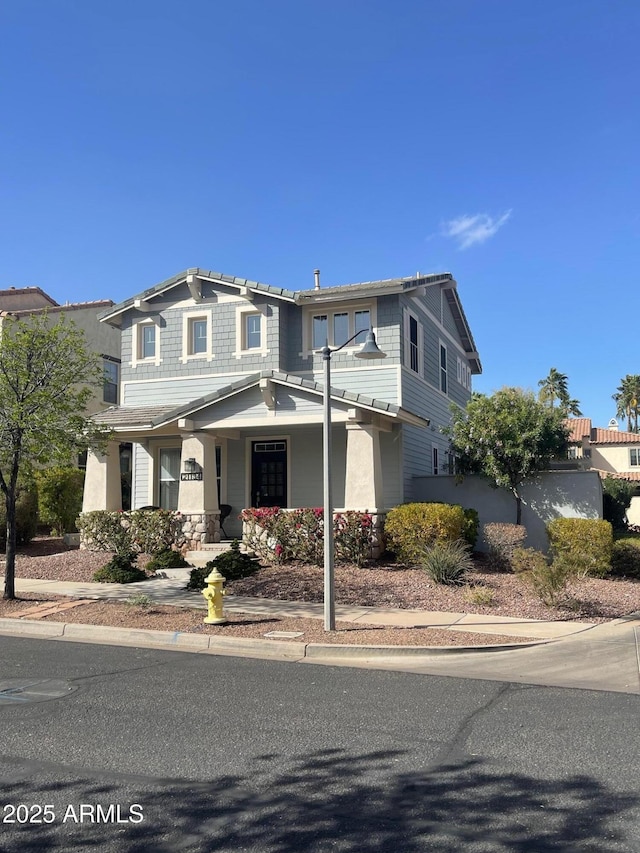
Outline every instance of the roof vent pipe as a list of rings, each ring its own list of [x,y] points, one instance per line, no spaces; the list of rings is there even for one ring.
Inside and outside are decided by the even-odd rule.
[[[315,268],[314,273],[314,277],[315,281],[314,288],[316,290],[320,290],[320,270]]]

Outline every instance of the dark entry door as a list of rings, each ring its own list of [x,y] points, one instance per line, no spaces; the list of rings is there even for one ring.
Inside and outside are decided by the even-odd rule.
[[[286,441],[282,440],[276,441],[260,441],[252,442],[252,470],[251,493],[251,506],[256,507],[264,506],[269,507],[277,506],[287,507],[287,450]]]

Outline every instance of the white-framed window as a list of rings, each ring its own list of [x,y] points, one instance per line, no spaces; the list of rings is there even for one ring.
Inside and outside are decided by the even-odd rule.
[[[103,401],[112,404],[117,404],[118,400],[119,370],[119,361],[116,360],[109,356],[103,356],[104,381],[103,390]]]
[[[157,323],[150,319],[140,321],[133,326],[133,354],[132,365],[139,363],[150,363],[158,365],[160,362],[160,331]]]
[[[440,341],[439,346],[439,366],[440,378],[439,385],[441,392],[447,395],[448,391],[447,354],[447,348],[445,344]]]
[[[461,358],[457,356],[457,377],[458,383],[462,385],[465,388],[470,390],[471,384],[471,372],[467,363]]]
[[[423,375],[423,367],[424,363],[423,350],[423,327],[414,313],[405,309],[403,322],[404,328],[404,365],[419,375]]]
[[[158,501],[160,507],[167,510],[177,510],[180,478],[181,451],[180,447],[159,448],[158,455],[158,469],[159,477],[158,486],[159,490]]]
[[[630,453],[630,467],[636,467],[640,466],[640,449],[634,448],[630,448],[629,455]]]
[[[196,359],[212,360],[212,331],[211,312],[202,312],[194,313],[188,312],[183,315],[182,342],[182,362]]]
[[[234,355],[238,358],[244,355],[250,354],[266,355],[268,351],[266,345],[266,324],[267,318],[265,312],[257,309],[253,306],[243,306],[236,311],[236,331],[237,349]]]
[[[365,341],[367,332],[374,327],[375,320],[373,306],[365,306],[345,305],[339,307],[328,309],[323,308],[309,309],[305,317],[303,336],[303,349],[305,355],[321,349],[327,344],[333,348],[342,346],[353,337],[348,347],[357,347]]]

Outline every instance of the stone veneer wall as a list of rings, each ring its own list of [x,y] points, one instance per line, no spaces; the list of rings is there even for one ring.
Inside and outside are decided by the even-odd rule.
[[[214,543],[220,541],[220,511],[202,513],[182,514],[182,534],[184,538],[182,545],[182,549],[187,551],[192,550],[201,550],[204,543]]]

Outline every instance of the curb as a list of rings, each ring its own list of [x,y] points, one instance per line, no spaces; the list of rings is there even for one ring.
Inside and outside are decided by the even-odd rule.
[[[102,644],[173,648],[181,651],[275,658],[284,660],[321,659],[333,658],[337,660],[406,657],[504,651],[526,648],[547,644],[551,640],[540,640],[518,643],[464,646],[359,646],[348,644],[327,644],[194,634],[186,632],[176,632],[52,622],[7,618],[0,618],[0,635],[10,635]]]

